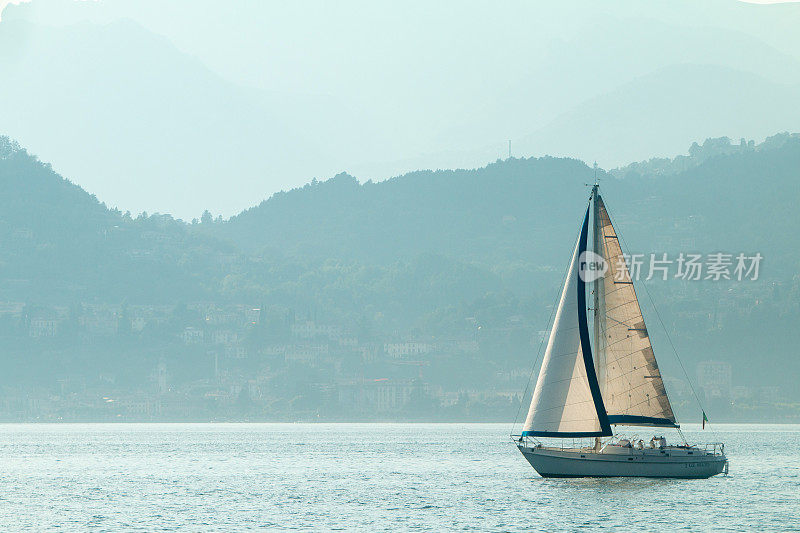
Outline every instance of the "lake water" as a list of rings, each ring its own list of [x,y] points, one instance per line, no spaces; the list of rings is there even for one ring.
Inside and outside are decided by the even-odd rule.
[[[328,530],[334,529],[381,530],[550,531],[568,529],[645,531],[662,530],[800,530],[800,426],[761,425],[757,426],[713,425],[712,429],[684,431],[689,441],[724,441],[730,461],[730,474],[705,480],[594,479],[546,480],[539,477],[508,440],[509,424],[85,424],[42,425],[0,424],[0,530],[59,530],[194,531],[268,529]]]

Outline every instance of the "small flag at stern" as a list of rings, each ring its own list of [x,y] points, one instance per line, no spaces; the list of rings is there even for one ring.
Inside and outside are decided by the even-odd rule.
[[[706,424],[708,421],[708,419],[704,410],[702,412],[702,429],[704,429]]]

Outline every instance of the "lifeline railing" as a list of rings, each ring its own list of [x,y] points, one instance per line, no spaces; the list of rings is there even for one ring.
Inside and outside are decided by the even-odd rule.
[[[522,444],[526,447],[540,447],[563,450],[580,448],[586,452],[600,452],[600,450],[595,449],[592,441],[585,439],[560,439],[556,442],[551,442],[546,444],[533,437],[522,437],[519,435],[511,435],[512,441],[516,444]],[[718,456],[724,455],[724,443],[718,442],[689,446],[690,448],[701,449],[707,454]],[[636,439],[629,439],[631,442],[630,450],[639,450],[650,447],[648,442],[642,448],[638,448],[634,443]],[[613,438],[603,443],[601,450],[607,446],[619,440]]]
[[[704,444],[704,450],[707,454],[714,455],[724,455],[724,443],[718,442],[713,443],[708,443]]]
[[[540,447],[552,449],[569,450],[573,450],[579,448],[589,452],[595,452],[593,439],[585,438],[569,438],[559,439],[554,442],[543,443],[536,438],[527,436],[523,437],[519,435],[511,435],[511,440],[517,445],[521,444],[527,447],[533,448]]]

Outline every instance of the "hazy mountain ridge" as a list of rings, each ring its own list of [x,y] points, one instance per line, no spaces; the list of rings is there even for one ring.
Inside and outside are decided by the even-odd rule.
[[[451,171],[418,171],[383,182],[359,184],[354,177],[343,174],[324,182],[312,182],[304,187],[276,195],[247,211],[210,227],[214,235],[237,242],[244,250],[294,256],[347,259],[383,263],[403,259],[420,252],[435,253],[493,268],[505,263],[522,261],[554,266],[574,239],[574,220],[588,191],[585,185],[594,179],[593,170],[578,160],[551,158],[509,159],[480,169]],[[632,235],[631,246],[657,248],[669,232],[672,242],[687,237],[706,249],[759,244],[758,235],[792,226],[758,216],[757,209],[771,208],[790,219],[793,202],[798,201],[793,170],[800,142],[797,135],[779,134],[756,146],[752,141],[733,145],[728,138],[712,139],[690,147],[689,155],[635,163],[608,173],[597,171],[610,208],[628,222],[621,230]],[[781,257],[794,257],[784,241],[779,245],[764,244]],[[798,239],[787,233],[789,243]]]
[[[164,266],[179,264],[184,273],[214,294],[226,287],[260,286],[259,276],[271,275],[279,286],[304,269],[316,269],[327,263],[383,269],[400,264],[410,265],[423,256],[436,256],[498,274],[512,294],[556,279],[575,237],[575,220],[579,216],[595,171],[578,160],[551,158],[508,159],[475,170],[419,171],[382,182],[360,184],[357,179],[346,174],[276,195],[230,219],[187,224],[163,215],[133,217],[108,208],[21,150],[4,159],[6,237],[34,241],[43,249],[61,246],[66,254],[74,244],[84,242],[96,254],[122,261],[165,261]],[[612,172],[621,179],[599,170],[597,174],[613,214],[621,216],[620,229],[638,251],[676,251],[679,242],[688,239],[700,250],[749,251],[765,232],[783,236],[777,245],[765,243],[762,252],[772,255],[765,267],[780,277],[790,274],[798,260],[788,243],[798,242],[791,223],[796,196],[793,169],[800,156],[800,140],[784,133],[756,146],[752,143],[733,145],[726,139],[709,140],[690,149],[690,156],[632,164]],[[767,208],[784,218],[759,218],[758,210]],[[273,290],[263,287],[258,293],[263,296]]]
[[[237,191],[247,190],[249,196],[259,196],[277,187],[273,180],[278,176],[298,184],[321,168],[305,162],[334,160],[302,130],[314,131],[297,114],[291,124],[281,107],[288,105],[278,97],[234,86],[206,68],[198,60],[178,51],[164,38],[147,31],[131,21],[123,20],[104,25],[81,23],[61,28],[40,27],[23,21],[4,21],[0,27],[0,75],[15,82],[0,86],[0,111],[4,118],[1,133],[16,138],[38,153],[48,153],[59,171],[78,180],[113,206],[150,206],[150,211],[172,211],[179,207],[188,190],[230,212],[244,208],[233,196],[210,191],[217,176],[226,173],[237,175]]]
[[[687,139],[697,136],[701,138],[733,133],[763,138],[775,132],[793,128],[800,120],[800,111],[795,104],[799,81],[788,83],[775,82],[749,72],[713,65],[680,64],[668,66],[637,78],[577,106],[561,115],[539,130],[514,144],[525,153],[581,154],[586,157],[596,154],[616,153],[618,160],[631,161],[658,150],[664,155],[681,152]]]
[[[129,214],[110,209],[84,190],[54,172],[51,167],[6,138],[0,137],[0,145],[4,154],[0,159],[0,181],[3,191],[0,195],[0,240],[2,246],[0,267],[5,288],[4,298],[65,303],[89,299],[133,300],[142,299],[149,301],[174,298],[188,294],[206,294],[196,275],[204,269],[205,258],[192,265],[193,254],[202,250],[206,254],[220,253],[226,247],[207,237],[201,239],[187,231],[186,226],[167,215],[141,215],[135,219]]]
[[[119,20],[125,4],[38,1],[5,9],[0,27],[0,74],[15,81],[0,87],[3,133],[17,139],[110,205],[136,210],[167,211],[188,220],[206,209],[228,216],[276,191],[347,169],[361,178],[383,179],[417,168],[479,167],[506,153],[506,140],[513,139],[513,154],[566,155],[607,165],[680,152],[688,139],[728,135],[761,138],[775,131],[796,129],[798,117],[794,100],[800,75],[795,36],[788,30],[800,13],[794,6],[703,5],[687,2],[643,8],[627,1],[608,4],[582,3],[582,7],[519,5],[495,16],[508,17],[513,10],[535,15],[537,32],[522,17],[485,28],[490,36],[501,26],[501,37],[464,50],[464,33],[425,22],[452,17],[444,7],[399,13],[389,22],[373,10],[345,4],[330,14],[334,19],[353,9],[376,24],[360,24],[328,39],[334,46],[299,43],[304,57],[292,57],[281,44],[280,18],[253,6],[223,10],[233,17],[252,9],[263,27],[275,30],[265,55],[247,47],[216,53],[206,45],[193,49],[187,31],[169,32],[169,24],[151,18],[172,17],[182,8],[159,9],[153,5],[128,9],[128,20]],[[385,39],[393,23],[420,32],[421,39],[395,51]],[[327,35],[331,28],[314,17],[302,26],[313,35]],[[776,10],[783,15],[768,35],[754,21],[767,21]],[[212,186],[218,175],[226,175],[233,185],[221,193]],[[460,15],[484,23],[490,22],[469,5]],[[285,68],[301,86],[290,90],[281,83]],[[248,67],[238,78],[219,58]],[[206,34],[210,43],[228,30],[220,27]],[[308,14],[288,7],[282,16],[302,17]],[[446,72],[440,68],[442,56],[456,63]],[[181,28],[197,22],[188,12]],[[563,31],[546,32],[549,23]],[[377,50],[397,53],[388,58]]]
[[[800,134],[794,133],[790,134],[785,132],[768,137],[761,143],[756,146],[753,140],[747,141],[743,138],[737,144],[733,144],[729,137],[708,138],[701,144],[695,143],[689,148],[688,155],[680,155],[673,157],[655,157],[644,161],[634,162],[610,171],[615,177],[624,178],[630,174],[644,176],[666,175],[679,173],[698,166],[712,157],[756,150],[771,150],[779,148],[792,139],[798,138]]]
[[[276,249],[288,254],[302,253],[324,257],[356,258],[369,262],[398,260],[421,252],[436,253],[472,260],[485,260],[501,250],[511,258],[520,254],[512,248],[523,247],[529,253],[536,246],[537,222],[556,215],[562,209],[548,199],[560,193],[574,192],[576,207],[584,183],[592,179],[592,170],[580,161],[568,159],[533,158],[507,160],[473,170],[419,171],[377,183],[367,182],[362,185],[352,176],[341,174],[325,182],[314,182],[302,188],[277,195],[217,226],[220,235],[236,241],[246,248]],[[490,234],[496,242],[482,243]]]
[[[0,142],[0,337],[9,355],[7,372],[14,382],[30,382],[57,357],[60,372],[94,376],[98,369],[113,374],[126,367],[125,383],[142,383],[160,358],[168,361],[176,380],[198,379],[211,372],[207,358],[222,327],[207,321],[227,309],[258,309],[258,326],[239,324],[228,349],[243,350],[253,358],[224,360],[246,376],[268,360],[272,372],[288,372],[303,385],[286,393],[315,398],[307,389],[326,372],[276,362],[271,351],[292,340],[289,330],[307,319],[341,329],[371,351],[393,339],[456,339],[479,346],[465,369],[452,376],[452,366],[465,367],[459,358],[435,360],[425,376],[461,387],[483,386],[487,375],[504,375],[528,366],[561,284],[564,265],[573,246],[595,171],[578,160],[553,158],[507,159],[476,170],[419,171],[378,183],[363,183],[346,174],[281,193],[226,221],[208,216],[190,225],[163,214],[131,216],[108,208],[7,139]],[[784,133],[760,145],[715,139],[693,148],[689,157],[628,166],[621,179],[598,170],[602,190],[618,228],[632,252],[763,253],[762,277],[756,282],[647,282],[686,365],[711,358],[732,362],[736,376],[789,388],[796,363],[793,340],[785,334],[800,312],[800,239],[796,233],[800,139]],[[643,293],[646,314],[664,375],[682,376]],[[370,362],[364,369],[351,348],[340,348],[330,356],[343,367],[341,380],[365,369],[386,374],[389,370]],[[33,337],[33,321],[62,320],[55,338]],[[101,311],[113,317],[96,340],[80,324],[93,324]],[[195,346],[192,335],[205,332],[207,340]],[[13,367],[12,362],[27,355],[32,363]],[[133,330],[134,311],[145,326]],[[104,359],[106,353],[125,354],[123,359]]]

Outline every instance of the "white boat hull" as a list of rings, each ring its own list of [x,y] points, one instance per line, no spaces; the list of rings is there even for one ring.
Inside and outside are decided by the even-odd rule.
[[[670,447],[662,449],[641,449],[612,446],[599,451],[585,448],[565,449],[517,445],[523,455],[538,473],[543,477],[640,477],[663,478],[707,478],[725,471],[727,467],[727,460],[724,454],[712,454],[696,448]]]

